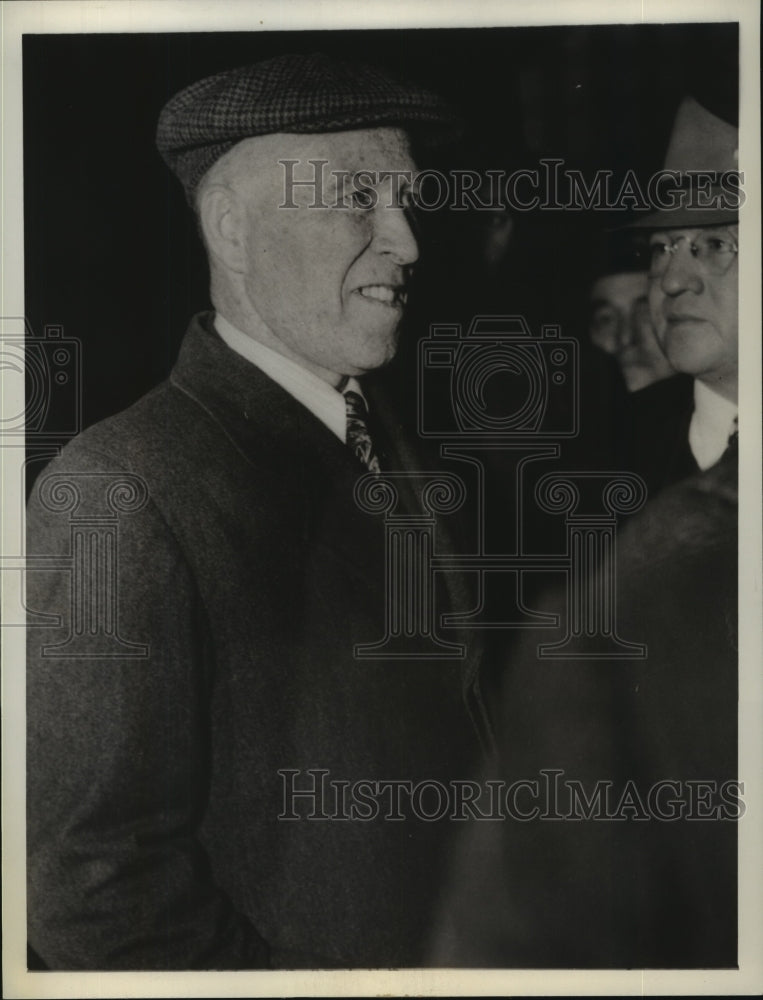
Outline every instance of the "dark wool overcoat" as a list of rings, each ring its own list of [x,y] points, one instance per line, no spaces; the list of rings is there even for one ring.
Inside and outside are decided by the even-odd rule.
[[[577,659],[574,641],[563,659],[540,659],[536,651],[542,633],[526,633],[506,660],[493,706],[499,751],[498,777],[507,782],[536,782],[534,797],[525,790],[506,822],[474,824],[465,830],[453,876],[453,889],[444,904],[433,959],[465,965],[590,968],[733,968],[737,961],[737,822],[746,811],[738,769],[737,512],[738,459],[733,445],[714,467],[666,488],[627,524],[618,540],[616,566],[618,635],[646,646],[642,659]],[[564,595],[548,596],[543,609],[564,614]]]
[[[357,804],[355,782],[443,782],[473,773],[482,725],[475,679],[479,649],[473,634],[462,659],[358,659],[353,646],[382,639],[385,625],[385,540],[383,518],[359,509],[352,492],[364,467],[304,406],[219,340],[207,313],[193,320],[171,377],[128,410],[85,431],[41,474],[28,507],[28,552],[61,557],[61,568],[28,573],[28,608],[60,617],[60,627],[30,627],[28,650],[28,934],[33,951],[52,969],[162,969],[421,965],[453,823],[420,818],[436,801],[412,813],[403,794],[402,819],[388,819],[390,791],[373,806]],[[115,550],[117,594],[104,613],[121,639],[145,647],[142,655],[124,656],[107,649],[72,581],[84,578],[94,594],[102,562],[66,569],[72,559],[91,559],[74,522],[114,518],[102,498],[109,479],[128,472],[147,494],[142,507],[123,496]],[[390,469],[411,469],[414,461],[381,401],[375,410]],[[439,573],[438,611],[469,606],[468,590],[454,574]],[[72,478],[79,505],[66,513],[60,483]],[[328,782],[320,798],[289,794],[321,787]],[[55,649],[78,631],[76,644]]]

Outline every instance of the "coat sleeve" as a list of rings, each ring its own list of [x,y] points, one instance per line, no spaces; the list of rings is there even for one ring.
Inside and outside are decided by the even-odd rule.
[[[79,567],[90,589],[77,586],[72,569],[33,569],[27,573],[27,608],[61,617],[61,626],[28,628],[27,711],[27,773],[28,943],[52,970],[251,968],[268,966],[268,949],[260,935],[217,886],[197,833],[205,802],[211,746],[208,721],[210,691],[214,682],[214,664],[204,610],[187,561],[151,496],[139,509],[119,515],[116,557],[116,631],[123,640],[145,646],[142,655],[123,656],[90,628],[95,590],[109,598],[103,579],[94,587],[96,567],[74,536],[104,513],[102,493],[109,474],[121,472],[111,460],[70,447],[39,478],[71,476],[78,499],[77,511],[65,513],[40,497],[40,482],[35,487],[27,514],[28,555],[84,558]],[[74,635],[78,642],[59,646]]]

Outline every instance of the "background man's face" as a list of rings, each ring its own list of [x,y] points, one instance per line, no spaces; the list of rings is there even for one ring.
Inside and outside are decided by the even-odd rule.
[[[723,239],[737,241],[737,227],[714,226],[660,231],[657,238],[669,241],[681,240],[662,277],[650,278],[649,301],[656,334],[666,356],[675,370],[691,375],[732,398],[736,393],[738,366],[738,263],[736,256],[728,270],[722,274],[708,273],[707,268],[691,254],[689,246],[692,239],[702,234],[715,235]]]
[[[639,299],[646,299],[648,288],[648,280],[646,272],[624,272],[615,274],[608,274],[597,279],[592,287],[591,294],[592,317],[590,327],[590,334],[592,343],[608,354],[617,355],[629,338],[628,330],[635,306]]]
[[[332,171],[346,171],[351,177],[362,171],[415,171],[406,134],[398,128],[376,128],[338,133],[270,136],[259,141],[257,170],[246,203],[247,268],[244,281],[248,307],[253,308],[290,355],[335,385],[342,375],[360,375],[388,363],[395,355],[411,269],[418,257],[418,247],[403,194],[409,183],[395,184],[388,179],[368,186],[367,195],[357,195],[351,180],[338,190]],[[296,184],[287,192],[282,159],[298,160],[292,175],[295,182],[317,174],[309,160],[328,160],[322,172],[326,182],[317,199],[330,207],[307,207],[316,201],[316,189]],[[283,208],[287,193],[298,208]]]
[[[616,358],[629,391],[635,391],[674,373],[656,340],[648,308],[648,276],[646,271],[614,273],[602,276],[594,282],[590,295],[592,314],[589,330],[591,342],[602,351]]]

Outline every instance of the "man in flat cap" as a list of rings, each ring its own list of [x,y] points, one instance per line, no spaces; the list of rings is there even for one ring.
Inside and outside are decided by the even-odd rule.
[[[398,84],[379,71],[314,56],[284,56],[195,83],[169,101],[159,121],[158,145],[194,207],[209,260],[213,311],[193,318],[170,378],[125,412],[88,429],[41,475],[28,508],[28,550],[76,561],[74,572],[29,572],[28,606],[60,617],[60,629],[30,629],[28,687],[28,930],[30,944],[50,969],[203,969],[422,965],[450,822],[430,822],[432,802],[410,810],[411,788],[467,775],[485,727],[473,682],[479,650],[442,643],[443,658],[357,657],[353,651],[385,636],[385,525],[353,500],[359,477],[419,468],[384,400],[364,377],[393,358],[412,269],[420,253],[406,193],[414,165],[408,139],[451,127],[448,110],[429,93]],[[437,611],[460,605],[461,581],[453,575],[445,575]],[[417,494],[400,487],[398,515],[422,514]],[[117,509],[120,524],[103,550],[92,546]]]

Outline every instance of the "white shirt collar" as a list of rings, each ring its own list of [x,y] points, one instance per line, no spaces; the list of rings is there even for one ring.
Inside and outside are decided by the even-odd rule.
[[[215,317],[214,325],[222,340],[233,350],[257,367],[309,410],[344,443],[346,439],[346,408],[343,394],[308,369],[240,331],[218,312]],[[343,391],[352,390],[363,396],[362,389],[355,378],[350,377],[343,387]]]
[[[694,408],[689,429],[689,445],[700,469],[705,470],[715,464],[725,451],[730,436],[735,428],[735,419],[738,415],[738,404],[723,397],[699,380],[694,380]]]

